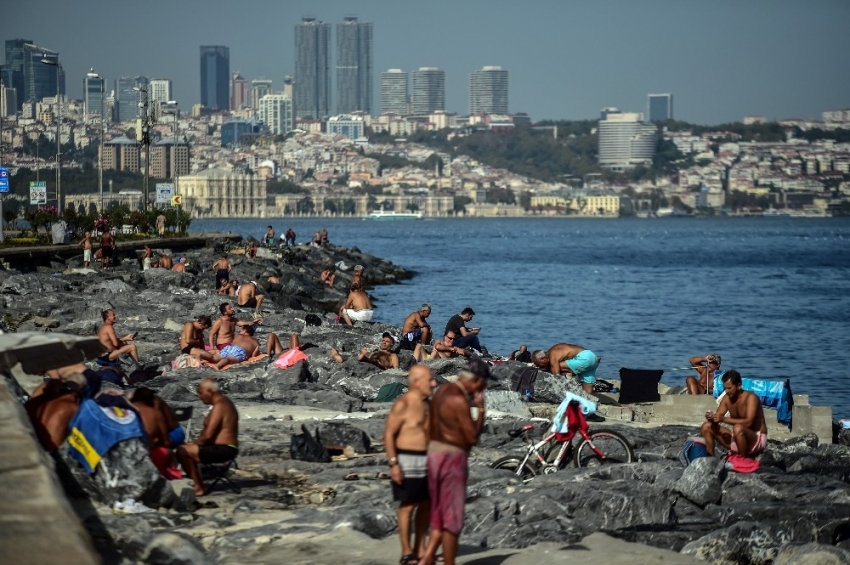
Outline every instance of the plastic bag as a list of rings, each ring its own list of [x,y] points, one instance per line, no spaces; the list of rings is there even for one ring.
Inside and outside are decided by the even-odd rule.
[[[317,440],[312,436],[306,426],[302,424],[302,434],[293,435],[291,440],[290,453],[292,460],[298,460],[312,462],[326,463],[331,462],[331,457],[327,449]]]

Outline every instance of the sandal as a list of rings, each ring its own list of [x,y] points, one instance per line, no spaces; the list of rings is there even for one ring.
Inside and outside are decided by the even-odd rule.
[[[391,479],[391,475],[389,473],[385,472],[379,472],[376,477],[377,479],[382,480],[389,480]]]
[[[358,474],[354,472],[349,473],[343,477],[343,480],[348,481],[352,481],[359,480],[359,477],[360,478]]]
[[[406,554],[401,557],[400,562],[399,560],[400,565],[416,565],[420,559],[414,554]]]

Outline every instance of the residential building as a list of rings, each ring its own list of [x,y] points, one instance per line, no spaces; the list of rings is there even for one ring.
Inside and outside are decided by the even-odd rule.
[[[285,75],[283,81],[284,87],[283,91],[284,95],[288,97],[292,100],[294,106],[294,77],[291,75]]]
[[[434,112],[445,109],[445,93],[446,89],[445,76],[445,71],[434,67],[423,67],[416,71],[413,71],[411,79],[411,115],[426,116]]]
[[[225,46],[200,46],[201,102],[202,106],[217,111],[227,110],[229,106],[229,81],[230,77],[229,48]]]
[[[365,124],[362,117],[343,114],[336,116],[330,118],[327,123],[327,133],[334,135],[343,135],[355,140],[363,137],[365,130]]]
[[[151,148],[151,164],[150,175],[155,178],[166,179],[189,174],[190,170],[190,152],[188,143],[179,140],[176,144],[174,137],[168,137],[156,142]]]
[[[294,129],[292,100],[284,94],[280,93],[268,94],[261,99],[258,110],[258,118],[273,135],[284,135]]]
[[[668,93],[663,94],[648,94],[648,113],[650,122],[663,121],[673,119],[673,95]]]
[[[122,136],[104,143],[103,163],[103,169],[108,170],[125,170],[135,172],[140,172],[140,145],[135,141]]]
[[[360,22],[356,16],[346,16],[343,22],[336,25],[337,43],[337,110],[339,114],[348,114],[359,111],[372,113],[373,63],[373,24],[369,22]]]
[[[259,108],[259,102],[261,98],[268,94],[272,94],[272,87],[273,81],[269,79],[263,79],[261,78],[252,80],[251,85],[252,85],[251,92],[251,106],[254,111],[257,112]]]
[[[148,88],[149,100],[151,104],[158,103],[164,103],[172,100],[172,82],[168,79],[158,79],[150,79]]]
[[[195,217],[223,217],[227,218],[246,217],[266,217],[266,198],[267,194],[265,177],[258,175],[250,175],[222,169],[212,168],[193,175],[182,176],[178,179],[180,193],[183,197],[183,207]]]
[[[482,113],[493,114],[508,114],[509,86],[509,80],[508,71],[498,66],[486,66],[470,74],[470,114]]]
[[[86,76],[84,79],[84,112],[85,120],[89,120],[93,118],[100,120],[101,116],[105,119],[105,111],[106,81],[101,77],[92,77]]]
[[[651,164],[655,152],[657,129],[656,125],[644,123],[642,113],[619,113],[608,115],[605,120],[600,120],[598,129],[599,145],[599,162],[600,166],[617,172],[624,171],[640,164]]]
[[[230,111],[236,111],[242,109],[248,106],[248,84],[246,79],[237,71],[232,74],[230,89]]]
[[[390,69],[382,73],[381,78],[381,85],[382,113],[392,113],[402,117],[410,113],[408,81],[408,74],[400,69]]]
[[[115,80],[116,109],[114,118],[116,122],[135,120],[139,115],[140,110],[138,105],[141,100],[140,93],[135,89],[143,89],[147,90],[149,87],[149,79],[144,76],[139,76],[133,77],[125,76]]]
[[[295,46],[296,58],[295,91],[296,117],[322,119],[330,114],[331,101],[330,86],[330,25],[314,18],[304,16],[301,23],[295,26]]]

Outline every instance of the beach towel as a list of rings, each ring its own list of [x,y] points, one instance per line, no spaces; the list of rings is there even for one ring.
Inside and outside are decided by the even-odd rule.
[[[177,369],[191,367],[200,367],[201,363],[199,359],[188,354],[182,354],[177,357],[171,362],[172,369]]]
[[[83,402],[69,425],[70,433],[68,440],[69,455],[80,463],[89,474],[93,473],[100,461],[114,445],[132,438],[144,438],[144,432],[139,418],[136,412],[116,406],[104,407],[97,404],[94,400],[88,399]]]
[[[222,370],[226,370],[238,366],[253,363],[269,356],[266,354],[261,354],[254,357],[249,358],[242,362],[225,366]],[[216,367],[216,363],[209,362],[207,361],[203,361],[202,364],[206,366],[212,367]]]
[[[396,382],[397,383],[388,383],[382,386],[378,391],[375,402],[391,402],[403,394],[406,387],[404,384]]]
[[[308,359],[307,355],[303,353],[300,349],[289,349],[281,354],[278,359],[274,362],[274,366],[280,369],[286,369],[293,366],[301,361],[307,361]]]
[[[790,379],[766,379],[742,378],[742,388],[758,396],[763,407],[776,409],[778,422],[791,428],[793,412],[793,398],[790,385]],[[714,378],[714,389],[713,394],[715,398],[719,397],[724,391],[722,380],[719,376]]]

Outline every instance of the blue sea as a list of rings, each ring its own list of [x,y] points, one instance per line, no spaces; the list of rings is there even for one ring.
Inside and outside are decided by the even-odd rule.
[[[603,357],[598,376],[616,378],[619,367],[665,369],[663,382],[672,385],[684,382],[689,356],[720,352],[724,368],[733,368],[750,377],[790,377],[794,394],[810,394],[812,403],[833,406],[835,417],[850,418],[850,388],[847,374],[850,357],[850,219],[730,218],[701,219],[687,218],[595,220],[585,219],[440,219],[417,221],[376,222],[357,219],[328,220],[312,219],[195,220],[191,231],[236,233],[261,237],[270,223],[279,234],[291,226],[304,242],[320,227],[328,228],[331,244],[353,246],[416,272],[415,278],[400,285],[374,288],[377,320],[398,325],[424,301],[433,305],[430,322],[439,334],[448,318],[469,305],[477,313],[471,325],[482,327],[480,339],[490,351],[506,354],[525,343],[530,349],[545,348],[562,341],[580,344]]]

